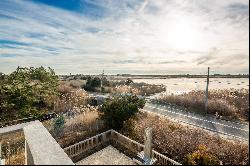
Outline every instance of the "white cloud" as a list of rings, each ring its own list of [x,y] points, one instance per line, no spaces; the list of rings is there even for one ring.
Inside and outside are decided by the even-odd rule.
[[[7,40],[25,43],[28,45],[15,45],[15,48],[5,47],[0,41],[0,71],[9,73],[18,66],[50,66],[55,69],[57,73],[99,73],[104,69],[111,73],[121,72],[128,73],[151,73],[149,74],[188,72],[205,71],[208,64],[219,72],[228,73],[249,72],[248,69],[249,64],[244,61],[239,61],[236,57],[240,55],[243,60],[249,58],[249,8],[249,3],[245,1],[227,0],[224,1],[196,0],[189,1],[185,0],[175,0],[117,1],[87,1],[89,3],[103,7],[108,11],[103,18],[95,19],[82,14],[68,11],[50,6],[33,3],[29,1],[11,0],[13,1],[0,1],[0,40]],[[201,63],[197,63],[197,59],[207,58],[207,56],[212,56],[212,61]],[[211,55],[209,54],[215,47],[217,51]],[[15,56],[6,57],[7,54],[14,54]],[[127,63],[133,60],[138,63]],[[7,18],[1,17],[1,15],[9,16]],[[179,64],[180,60],[185,61],[184,63]],[[173,62],[166,64],[162,62]]]

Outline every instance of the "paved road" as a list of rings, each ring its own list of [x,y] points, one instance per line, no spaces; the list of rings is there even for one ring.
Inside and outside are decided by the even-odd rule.
[[[144,111],[151,112],[166,116],[167,117],[173,119],[195,126],[208,130],[221,134],[234,137],[235,138],[248,141],[249,139],[249,124],[242,124],[216,119],[214,117],[198,115],[198,114],[191,113],[165,105],[155,104],[149,102],[148,101],[143,109]]]

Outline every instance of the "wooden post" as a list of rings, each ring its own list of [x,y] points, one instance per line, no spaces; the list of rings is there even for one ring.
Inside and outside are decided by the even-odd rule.
[[[151,159],[152,155],[152,128],[147,128],[145,131],[145,140],[144,155],[145,159],[149,160]],[[145,161],[147,160],[143,160]]]
[[[207,114],[208,100],[208,93],[209,79],[209,72],[210,68],[208,66],[207,80],[206,91],[206,92],[205,96],[206,94],[205,99],[205,111]]]

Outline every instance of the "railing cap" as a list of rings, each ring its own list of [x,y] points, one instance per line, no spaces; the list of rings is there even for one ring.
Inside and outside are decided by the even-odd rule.
[[[42,124],[41,122],[37,121],[36,121],[23,128],[25,134],[26,146],[29,149],[26,149],[27,155],[27,161],[33,161],[33,163],[28,163],[26,164],[43,165],[75,165],[72,161],[67,155],[56,141]]]

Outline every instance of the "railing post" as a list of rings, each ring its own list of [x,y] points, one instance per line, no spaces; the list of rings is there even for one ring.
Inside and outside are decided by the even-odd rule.
[[[114,136],[114,132],[112,128],[111,130],[111,140],[112,140]]]
[[[106,134],[108,133],[104,133],[102,136],[103,140],[103,142],[106,142],[107,139]]]
[[[152,157],[152,128],[147,128],[145,131],[145,145],[144,150],[145,158],[147,159],[151,159]]]

